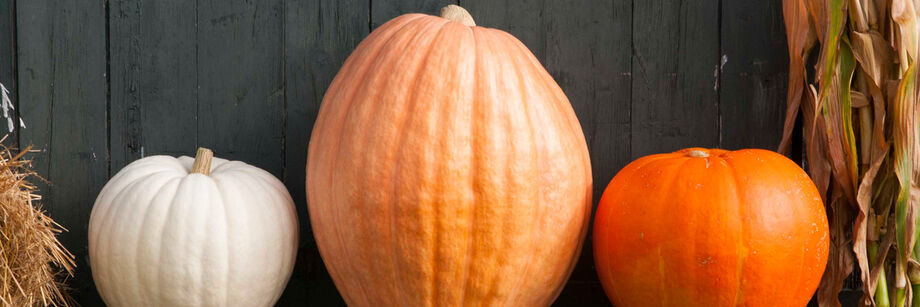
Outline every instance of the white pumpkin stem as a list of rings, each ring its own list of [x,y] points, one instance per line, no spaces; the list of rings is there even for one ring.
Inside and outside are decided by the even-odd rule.
[[[474,20],[467,10],[461,7],[456,5],[451,4],[442,8],[440,12],[440,17],[447,19],[452,21],[459,22],[467,26],[475,26]]]
[[[190,173],[196,173],[206,175],[206,176],[210,174],[211,167],[211,163],[213,156],[213,152],[206,148],[198,148],[195,159]]]

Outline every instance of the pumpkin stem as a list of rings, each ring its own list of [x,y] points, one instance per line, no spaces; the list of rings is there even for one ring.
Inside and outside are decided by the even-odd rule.
[[[688,152],[688,155],[692,157],[698,158],[702,158],[709,157],[709,153],[705,151],[697,149],[693,149]]]
[[[206,148],[198,148],[195,159],[191,169],[190,173],[196,173],[206,175],[206,176],[210,174],[211,167],[211,163],[213,156],[213,152]]]
[[[467,10],[461,7],[456,5],[451,4],[442,8],[440,12],[441,17],[452,21],[459,22],[467,26],[475,26],[475,23],[472,17]]]

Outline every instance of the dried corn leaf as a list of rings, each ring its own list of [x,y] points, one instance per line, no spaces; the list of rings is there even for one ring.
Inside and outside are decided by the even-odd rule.
[[[805,85],[805,60],[816,40],[814,29],[810,26],[809,15],[805,0],[783,0],[783,10],[789,54],[789,73],[787,99],[787,107],[782,140],[778,150],[781,154],[788,155],[792,132],[804,93]]]
[[[818,30],[819,38],[821,38],[821,53],[819,61],[817,65],[819,65],[817,82],[822,85],[819,91],[819,101],[823,101],[826,96],[837,67],[837,54],[839,50],[839,44],[844,24],[846,6],[846,2],[842,0],[828,0],[826,6],[827,27],[824,27],[824,31]],[[809,1],[811,3],[817,1]],[[815,26],[820,29],[821,27]]]
[[[837,56],[840,36],[843,28],[845,3],[843,0],[815,1],[808,1],[809,9],[815,22],[816,27],[820,29],[819,24],[826,24],[821,47],[821,53],[818,64],[819,68],[816,78],[820,86],[815,104],[808,106],[813,110],[803,110],[806,120],[805,133],[807,137],[806,144],[808,146],[809,162],[818,158],[814,157],[816,141],[826,144],[826,136],[830,128],[826,126],[826,121],[819,121],[817,117],[825,104],[832,84],[835,80],[834,75],[837,70]],[[815,178],[816,184],[822,184],[819,180],[823,181],[831,178],[830,174],[821,174],[819,169],[818,176],[827,178]],[[820,139],[816,139],[819,122],[825,127]],[[823,153],[830,153],[830,148],[823,144]],[[826,191],[827,185],[824,183],[823,187],[819,185],[819,191]],[[823,15],[815,10],[822,7]],[[828,23],[819,23],[819,21],[825,18]],[[832,166],[833,161],[823,161]],[[827,155],[820,158],[826,160]],[[819,29],[818,34],[823,33]],[[811,121],[807,117],[812,117]]]
[[[913,174],[913,151],[916,138],[915,104],[917,100],[916,65],[911,64],[899,86],[897,95],[891,107],[893,124],[892,134],[894,150],[893,154],[894,164],[894,170],[899,183],[898,197],[895,203],[896,226],[898,230],[904,229],[914,222],[908,220],[909,207],[908,202]],[[908,238],[903,231],[898,231],[897,244],[906,257],[910,247]]]
[[[892,130],[894,169],[899,185],[898,196],[895,202],[895,219],[896,245],[899,251],[896,257],[896,270],[893,275],[896,279],[896,285],[899,289],[897,296],[898,302],[905,300],[904,290],[899,290],[902,286],[906,287],[906,274],[907,262],[913,249],[914,231],[916,220],[916,208],[912,208],[909,202],[913,168],[913,150],[916,132],[915,109],[914,105],[917,100],[917,87],[916,64],[910,64],[899,86],[897,95],[891,106],[892,112]]]
[[[911,284],[920,285],[919,267],[920,245],[913,244],[920,233],[916,220],[920,212],[920,106],[920,79],[913,63],[920,55],[920,0],[807,0],[803,2],[783,1],[790,48],[790,84],[786,108],[799,104],[805,123],[804,133],[809,173],[828,205],[832,244],[828,267],[818,292],[820,306],[839,306],[837,294],[855,259],[859,266],[865,295],[859,304],[867,306],[876,304],[902,306],[910,302],[914,289],[908,287],[907,263],[911,263]],[[805,61],[806,55],[798,52],[804,49],[793,41],[795,36],[813,32],[821,44],[813,80],[805,80],[808,90],[800,89],[799,75],[806,76],[798,67],[798,60]],[[787,139],[797,112],[788,109],[780,150],[785,152],[792,140]],[[812,26],[809,31],[794,31],[792,25],[800,24],[808,18]],[[804,6],[809,13],[806,19],[796,12]],[[854,119],[853,110],[859,111]]]
[[[850,33],[850,37],[853,53],[861,68],[866,74],[875,86],[881,88],[885,81],[889,79],[892,62],[891,53],[891,48],[879,32],[871,30],[864,33],[854,31]]]
[[[849,204],[856,204],[856,191],[858,171],[858,163],[856,153],[856,143],[852,123],[852,111],[850,97],[850,86],[855,67],[855,60],[848,43],[844,40],[839,46],[837,61],[836,78],[828,79],[830,81],[821,107],[827,130],[827,147],[833,173],[833,177],[841,188]]]
[[[852,271],[853,267],[853,258],[850,244],[847,234],[847,226],[852,219],[852,210],[849,209],[842,191],[835,183],[831,190],[829,211],[830,239],[828,263],[817,292],[817,298],[819,306],[826,307],[841,307],[838,296],[844,281]]]
[[[862,273],[861,278],[863,282],[863,295],[862,305],[869,306],[872,302],[879,280],[880,273],[883,268],[884,260],[894,238],[893,231],[886,232],[886,244],[882,244],[881,248],[877,254],[881,255],[875,263],[869,263],[866,247],[867,233],[866,221],[869,209],[873,207],[878,195],[884,190],[881,186],[876,191],[876,180],[889,151],[890,147],[884,136],[885,120],[885,101],[880,89],[871,81],[868,86],[872,96],[873,119],[869,140],[867,144],[869,153],[863,158],[871,161],[868,170],[864,173],[859,185],[857,195],[857,203],[859,210],[853,225],[854,231],[854,245],[853,249]],[[881,216],[888,216],[888,205],[884,208],[876,208],[882,210]],[[865,270],[871,264],[871,271]],[[861,129],[862,133],[866,133],[867,129]]]
[[[887,33],[889,17],[890,16],[889,12],[890,4],[891,0],[870,0],[875,8],[874,11],[869,12],[869,19],[870,29],[873,29],[883,34]]]
[[[831,168],[830,163],[827,158],[826,142],[824,140],[826,133],[825,125],[823,120],[818,120],[816,115],[817,93],[813,86],[809,86],[809,89],[802,104],[802,114],[804,123],[804,127],[813,127],[810,129],[803,129],[806,146],[806,158],[810,176],[816,185],[821,196],[824,201],[828,199],[826,194],[828,190],[831,176]]]
[[[818,120],[816,115],[817,93],[814,87],[810,86],[802,105],[802,114],[805,127],[815,127],[811,129],[804,129],[804,135],[806,144],[807,158],[809,173],[823,199],[828,199],[826,195],[830,182],[830,165],[827,159],[826,143],[823,139],[826,134],[824,121]],[[829,261],[818,290],[820,306],[839,306],[835,296],[840,290],[842,283],[852,268],[852,260],[848,253],[842,251],[837,245],[846,243],[833,239],[840,236],[832,236]],[[849,217],[837,214],[830,219],[832,227],[836,220],[848,219]],[[840,214],[846,213],[843,210]],[[833,213],[838,211],[834,209]]]
[[[884,159],[889,150],[889,145],[885,137],[885,124],[887,117],[887,105],[883,90],[884,86],[878,87],[870,83],[869,88],[870,94],[872,98],[872,109],[873,121],[870,151],[869,161],[874,161]],[[883,85],[887,83],[887,81],[882,83]]]
[[[822,45],[826,44],[828,21],[828,4],[829,0],[805,0],[808,11],[811,17],[813,27],[814,27],[818,38]]]
[[[861,108],[869,106],[869,101],[867,96],[861,92],[855,90],[851,90],[850,93],[851,107],[854,108]]]
[[[867,31],[869,28],[868,14],[867,10],[875,9],[867,5],[864,5],[863,0],[849,0],[848,5],[849,20],[852,28],[862,32]]]
[[[874,187],[875,179],[881,166],[884,161],[884,156],[878,159],[873,161],[871,165],[862,178],[857,195],[857,201],[860,209],[854,221],[854,237],[853,250],[861,271],[861,280],[863,280],[863,290],[864,294],[860,305],[867,306],[872,304],[872,296],[876,290],[879,274],[887,254],[887,250],[893,240],[892,231],[887,234],[887,242],[880,251],[878,259],[880,260],[870,264],[868,260],[866,243],[868,230],[866,221],[875,193]],[[887,143],[882,150],[887,151]]]
[[[917,4],[912,0],[892,0],[891,14],[892,20],[898,24],[898,31],[900,44],[897,47],[903,73],[911,61],[911,59],[917,59],[918,45],[920,42],[918,39],[918,25]]]

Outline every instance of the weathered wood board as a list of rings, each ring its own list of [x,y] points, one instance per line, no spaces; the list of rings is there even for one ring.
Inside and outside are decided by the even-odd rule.
[[[481,26],[500,28],[514,35],[529,47],[566,93],[581,122],[591,154],[595,203],[614,174],[630,161],[644,155],[698,146],[734,149],[752,147],[772,149],[778,144],[783,116],[787,62],[780,0],[748,1],[523,0],[352,0],[184,1],[98,0],[92,1],[0,0],[0,82],[9,88],[27,128],[17,130],[10,141],[15,145],[33,145],[41,151],[32,155],[36,170],[53,184],[41,186],[46,210],[69,231],[60,237],[66,246],[77,255],[80,268],[71,283],[82,306],[101,306],[88,268],[86,230],[92,203],[105,181],[128,163],[150,154],[191,155],[199,145],[213,148],[218,156],[245,161],[269,171],[284,181],[296,202],[301,225],[301,243],[296,270],[279,305],[344,305],[322,263],[311,233],[304,192],[305,157],[311,132],[325,90],[351,51],[374,29],[399,14],[414,12],[436,14],[442,6],[453,3],[466,7]],[[594,272],[589,236],[581,259],[556,305],[602,305],[608,303]]]

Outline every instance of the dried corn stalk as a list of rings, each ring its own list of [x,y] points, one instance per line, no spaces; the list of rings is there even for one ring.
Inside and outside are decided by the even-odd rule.
[[[44,214],[38,206],[39,196],[35,194],[36,188],[26,180],[29,176],[38,176],[28,168],[30,161],[21,159],[28,149],[15,154],[7,147],[0,145],[0,306],[68,306],[70,301],[61,278],[72,274],[74,263],[73,256],[56,240],[56,235],[62,231],[62,227]]]
[[[818,293],[819,306],[840,306],[837,297],[844,281],[857,264],[864,291],[862,306],[920,306],[920,244],[916,244],[920,195],[920,105],[920,89],[915,62],[920,49],[920,0],[783,0],[783,6],[790,57],[789,87],[786,118],[780,152],[788,153],[793,127],[801,110],[808,169],[827,205],[831,227],[831,256]],[[816,40],[820,49],[816,57],[808,59]],[[810,77],[805,66],[811,61],[816,64]]]

